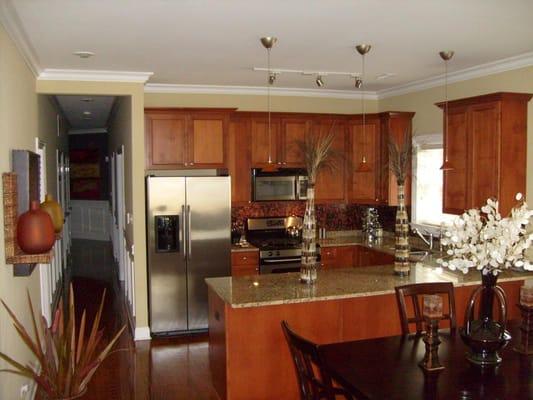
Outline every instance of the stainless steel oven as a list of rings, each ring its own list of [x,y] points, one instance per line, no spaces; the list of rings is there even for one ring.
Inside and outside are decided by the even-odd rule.
[[[307,191],[307,177],[304,170],[298,169],[286,169],[273,172],[266,172],[259,169],[252,169],[252,197],[253,201],[269,201],[292,200],[305,200]]]

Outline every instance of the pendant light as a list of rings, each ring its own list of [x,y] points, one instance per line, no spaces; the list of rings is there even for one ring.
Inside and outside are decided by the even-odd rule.
[[[360,44],[355,47],[357,51],[362,57],[362,69],[361,78],[356,80],[356,87],[362,90],[361,94],[362,114],[362,132],[363,140],[366,140],[365,131],[366,120],[365,111],[364,87],[365,71],[365,55],[371,50],[371,45],[365,44]],[[371,171],[371,167],[366,159],[365,153],[365,149],[363,146],[363,154],[362,159],[360,163],[356,169],[356,172],[367,172]],[[364,141],[363,144],[364,147]]]
[[[276,74],[271,71],[270,56],[271,50],[277,41],[277,38],[272,36],[267,36],[260,39],[262,44],[267,50],[267,97],[268,101],[267,105],[268,113],[268,138],[269,142],[268,157],[268,162],[267,166],[262,170],[267,171],[273,171],[277,169],[276,164],[272,160],[271,152],[272,148],[271,118],[271,97],[270,88],[274,83],[276,78]]]
[[[446,137],[448,133],[448,121],[449,117],[448,112],[448,84],[447,80],[448,76],[448,61],[454,56],[454,51],[442,51],[438,53],[444,61],[445,65],[445,86],[444,84],[445,90],[445,127],[444,136]],[[444,161],[440,169],[444,171],[448,171],[454,169],[448,158],[448,149],[445,145],[444,154]]]

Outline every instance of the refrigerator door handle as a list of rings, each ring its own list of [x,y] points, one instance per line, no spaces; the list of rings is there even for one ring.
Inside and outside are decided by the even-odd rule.
[[[183,254],[183,259],[186,260],[187,255],[185,247],[185,236],[186,232],[185,227],[185,207],[183,204],[181,207],[181,227],[180,244],[180,248]]]
[[[188,243],[187,247],[188,253],[188,259],[191,260],[192,258],[192,247],[191,228],[191,210],[190,205],[187,205],[188,220],[187,231],[187,237]]]

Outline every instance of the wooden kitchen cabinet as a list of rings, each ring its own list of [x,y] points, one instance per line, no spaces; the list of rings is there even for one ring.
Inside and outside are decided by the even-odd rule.
[[[326,135],[331,131],[336,135],[331,146],[337,155],[333,162],[331,168],[325,168],[320,171],[317,177],[315,189],[315,198],[317,203],[323,203],[344,202],[346,198],[346,159],[345,155],[346,151],[346,125],[343,120],[327,118],[321,118],[314,123],[312,134],[317,135]]]
[[[341,268],[349,268],[354,266],[354,257],[356,252],[357,246],[336,246],[332,247],[322,247],[320,257],[321,255],[321,266],[326,269]]]
[[[348,142],[350,147],[349,158],[350,162],[349,201],[362,204],[377,204],[379,201],[378,191],[380,183],[381,173],[381,155],[380,148],[381,142],[380,121],[376,115],[368,115],[365,119],[364,130],[361,116],[351,118],[348,123],[349,138]],[[365,170],[360,169],[364,162],[367,167]]]
[[[382,166],[377,197],[379,204],[393,206],[398,206],[398,189],[396,176],[392,172],[389,166],[388,145],[388,141],[392,140],[400,146],[403,144],[406,135],[408,135],[410,141],[412,136],[412,119],[415,113],[409,112],[381,112],[379,116],[381,123],[381,142],[379,146],[381,154],[380,161]],[[411,200],[411,165],[408,166],[409,172],[404,186],[405,198],[405,204],[410,206]]]
[[[254,275],[259,274],[259,251],[241,251],[237,252],[231,252],[231,268],[233,277],[241,276]]]
[[[390,264],[394,263],[394,256],[390,254],[372,249],[364,246],[359,246],[358,251],[357,258],[354,264],[358,267],[383,265]]]
[[[146,169],[216,168],[223,168],[227,166],[227,142],[229,118],[229,114],[232,110],[166,109],[145,109]]]
[[[450,170],[444,172],[443,195],[443,212],[461,214],[465,209],[482,207],[489,196],[498,199],[502,216],[507,215],[516,203],[515,196],[518,192],[525,193],[526,186],[527,140],[527,105],[533,94],[499,92],[485,95],[456,100],[448,102],[448,130],[444,137],[444,156],[447,156],[451,166]],[[436,104],[444,110],[444,128],[446,123],[445,103]]]
[[[251,120],[246,118],[232,118],[229,124],[228,168],[229,173],[231,177],[231,183],[232,195],[231,200],[233,205],[246,204],[251,200],[251,154]]]
[[[312,127],[312,120],[304,117],[282,117],[280,121],[279,149],[280,157],[278,164],[285,168],[301,168],[305,167],[305,163],[304,156],[301,145],[305,140],[307,134],[309,134]]]
[[[281,155],[279,149],[279,141],[280,123],[279,118],[271,117],[271,134],[269,139],[268,121],[268,117],[264,116],[255,116],[248,118],[250,122],[251,142],[251,163],[253,167],[262,168],[268,165],[269,155],[270,155],[272,163],[277,164],[281,162]]]

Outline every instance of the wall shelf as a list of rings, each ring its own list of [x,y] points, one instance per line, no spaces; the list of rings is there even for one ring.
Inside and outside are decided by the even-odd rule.
[[[13,264],[15,267],[15,275],[29,275],[34,268],[35,264],[41,263],[46,264],[50,263],[53,257],[53,252],[51,249],[49,252],[40,254],[25,254],[19,247],[16,241],[16,233],[18,213],[17,200],[17,174],[13,173],[3,173],[2,177],[3,185],[4,226],[5,258],[6,264]],[[30,266],[22,267],[18,267],[19,264],[30,264]]]

